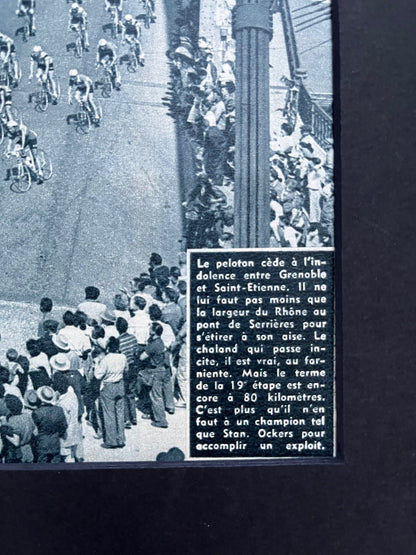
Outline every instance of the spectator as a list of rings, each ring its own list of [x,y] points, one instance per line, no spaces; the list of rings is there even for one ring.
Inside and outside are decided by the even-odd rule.
[[[177,333],[182,321],[182,314],[181,309],[176,302],[178,298],[178,293],[174,289],[170,287],[166,287],[162,296],[163,301],[166,303],[161,312],[161,320],[165,323],[170,325],[175,335]]]
[[[81,422],[78,417],[79,413],[79,405],[77,397],[67,378],[64,373],[57,372],[53,375],[52,382],[52,387],[58,395],[56,404],[63,409],[68,426],[65,437],[60,440],[61,449],[60,451],[63,462],[84,462],[83,442]]]
[[[31,445],[34,433],[36,428],[30,413],[22,413],[23,404],[20,398],[9,394],[5,396],[5,401],[8,412],[7,420],[5,425],[1,426],[0,431],[3,440],[4,450],[4,463],[29,463],[33,462],[33,455]]]
[[[86,391],[86,381],[79,371],[71,368],[70,358],[64,353],[59,353],[50,359],[50,363],[54,373],[58,372],[63,374],[72,388],[78,400],[78,420],[81,421],[84,410],[84,406],[83,397]]]
[[[43,297],[40,302],[40,306],[39,307],[41,314],[41,318],[38,325],[37,336],[39,337],[42,335],[44,330],[43,325],[45,321],[45,320],[50,319],[52,310],[53,308],[53,303],[51,299],[47,297]]]
[[[63,316],[63,321],[65,325],[59,332],[65,337],[68,342],[70,350],[77,354],[80,358],[82,354],[91,350],[91,345],[88,337],[79,327],[79,318],[76,317],[74,313],[70,311],[66,311]]]
[[[41,405],[33,411],[32,416],[33,421],[37,428],[37,434],[35,438],[36,458],[35,462],[40,463],[57,463],[61,462],[60,449],[60,441],[65,435],[68,425],[62,408],[54,405],[55,399],[55,394],[53,389],[48,386],[42,386],[36,391]]]
[[[43,368],[47,373],[48,377],[52,376],[48,358],[45,353],[41,352],[38,341],[34,339],[29,339],[26,343],[26,348],[30,356],[30,365],[31,369],[39,369]]]
[[[151,379],[150,399],[152,404],[153,426],[163,428],[168,428],[168,423],[166,417],[165,410],[172,415],[175,411],[172,387],[170,367],[165,354],[165,347],[161,338],[163,332],[163,328],[159,323],[153,322],[150,329],[150,335],[148,343],[145,350],[140,356],[141,360],[148,360],[148,368]]]
[[[100,291],[97,287],[93,286],[87,286],[85,289],[85,300],[78,305],[77,310],[81,311],[87,314],[88,318],[95,321],[99,325],[101,321],[100,318],[102,313],[107,309],[106,305],[98,300],[100,295]]]
[[[136,337],[139,346],[146,346],[148,339],[149,335],[149,331],[150,319],[148,314],[145,310],[146,306],[146,300],[142,297],[136,296],[134,303],[135,309],[134,316],[130,319],[129,324],[128,332]]]
[[[120,353],[124,354],[127,360],[127,370],[124,375],[125,397],[124,401],[125,413],[125,427],[130,429],[132,425],[137,425],[135,398],[136,386],[138,374],[138,363],[137,358],[138,354],[138,345],[136,337],[134,335],[127,333],[128,327],[128,322],[123,318],[118,318],[116,322],[116,327],[119,334],[119,347]]]
[[[56,320],[52,320],[48,319],[43,322],[43,331],[41,336],[38,340],[38,345],[41,352],[45,353],[48,358],[49,359],[56,354],[57,354],[58,350],[52,339],[53,335],[57,333],[58,328],[59,324]]]
[[[95,377],[101,381],[100,396],[100,403],[103,416],[104,432],[103,436],[104,440],[102,447],[108,449],[121,448],[125,446],[124,420],[124,375],[127,370],[127,360],[125,355],[119,352],[119,342],[118,338],[112,337],[108,340],[107,353],[101,361],[95,370]]]

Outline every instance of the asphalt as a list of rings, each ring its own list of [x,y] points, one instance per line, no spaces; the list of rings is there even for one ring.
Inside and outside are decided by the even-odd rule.
[[[102,289],[103,299],[107,301],[132,277],[146,269],[150,252],[159,252],[170,266],[176,264],[182,235],[180,182],[178,178],[175,128],[162,103],[169,76],[165,53],[169,44],[165,3],[157,2],[157,20],[149,30],[143,28],[143,41],[146,63],[136,74],[130,74],[122,67],[122,91],[113,93],[110,99],[99,98],[103,108],[103,125],[86,136],[79,136],[73,127],[66,124],[66,116],[75,111],[67,102],[67,74],[72,67],[95,79],[95,51],[98,40],[106,35],[102,28],[110,19],[104,10],[104,1],[84,0],[83,5],[88,13],[91,51],[78,61],[66,47],[74,38],[67,30],[69,3],[37,0],[37,36],[24,43],[16,36],[17,53],[23,69],[23,80],[14,93],[14,101],[26,124],[38,134],[39,147],[45,149],[53,161],[54,174],[51,180],[40,185],[36,184],[25,194],[13,193],[4,179],[7,163],[0,159],[0,184],[2,191],[0,206],[0,229],[2,278],[0,282],[0,299],[37,302],[44,294],[63,304],[76,304],[83,298],[83,287],[92,283]],[[30,51],[36,43],[54,57],[57,77],[63,90],[59,106],[50,106],[45,114],[38,114],[27,100],[34,87],[27,82]],[[21,23],[15,14],[14,4],[8,3],[1,11],[0,30],[12,36]],[[140,13],[138,1],[129,0],[125,3],[124,12]],[[172,3],[166,2],[170,22],[175,15],[172,11]]]

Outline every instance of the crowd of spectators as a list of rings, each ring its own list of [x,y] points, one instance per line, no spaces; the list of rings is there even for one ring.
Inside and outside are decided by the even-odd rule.
[[[332,148],[330,143],[325,151],[315,142],[310,125],[303,125],[300,129],[300,136],[296,136],[291,125],[284,121],[281,126],[280,133],[272,138],[270,158],[271,166],[271,246],[282,247],[309,247],[334,246],[334,193]]]
[[[213,48],[204,37],[198,37],[197,23],[199,15],[197,2],[191,2],[178,21],[178,34],[174,39],[168,54],[171,67],[171,80],[165,102],[169,107],[169,113],[175,120],[191,145],[195,162],[196,182],[194,189],[190,191],[184,204],[187,227],[186,231],[187,247],[194,248],[228,246],[232,239],[232,227],[233,223],[232,206],[229,202],[230,195],[225,194],[223,188],[234,184],[235,100],[235,79],[234,72],[235,52],[233,46],[233,41],[229,41],[221,64],[214,63]]]
[[[186,347],[186,267],[183,257],[176,267],[167,267],[158,253],[152,253],[147,270],[131,280],[129,288],[122,288],[114,297],[112,307],[100,302],[100,290],[94,286],[85,287],[85,299],[76,307],[61,314],[54,308],[52,300],[46,297],[41,299],[39,324],[32,337],[26,340],[26,352],[9,349],[0,364],[0,460],[4,463],[51,463],[84,461],[83,431],[88,424],[93,428],[95,441],[104,449],[122,449],[126,444],[125,430],[137,425],[139,416],[157,428],[169,428],[169,416],[187,405]]]
[[[233,247],[233,204],[234,174],[235,122],[235,77],[234,73],[235,53],[234,41],[228,40],[220,64],[214,62],[213,49],[204,37],[199,36],[197,24],[199,17],[197,2],[192,2],[177,22],[178,33],[168,53],[171,66],[171,81],[165,101],[169,108],[169,112],[192,147],[196,169],[195,186],[184,203],[187,247],[192,248]],[[310,126],[301,124],[297,111],[298,86],[283,76],[282,81],[288,88],[282,123],[277,136],[273,137],[271,142],[270,165],[271,176],[270,203],[271,214],[270,221],[271,247],[334,246],[333,230],[334,198],[332,149],[331,144],[326,144],[326,151],[317,144]]]

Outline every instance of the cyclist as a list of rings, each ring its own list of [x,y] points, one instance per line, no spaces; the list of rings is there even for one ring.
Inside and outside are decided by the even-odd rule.
[[[71,6],[69,13],[69,17],[68,30],[80,33],[84,44],[85,51],[89,51],[89,45],[87,27],[87,13],[85,9],[81,7],[78,3],[74,2]]]
[[[29,165],[33,168],[37,175],[39,183],[42,181],[43,174],[42,169],[37,157],[37,134],[22,123],[18,124],[14,119],[7,122],[7,134],[9,141],[6,151],[6,158],[13,154],[17,154],[19,151],[23,151],[23,155],[27,154],[29,158]]]
[[[100,117],[95,103],[93,97],[93,93],[94,89],[92,80],[87,76],[79,74],[76,69],[72,69],[69,73],[68,102],[72,104],[73,96],[78,103],[85,103],[87,107],[92,114],[93,123],[98,126],[100,122]]]
[[[121,21],[122,15],[123,0],[105,0],[105,10],[109,12],[112,8],[116,8],[117,9],[118,21],[119,23]]]
[[[23,16],[27,15],[29,19],[29,32],[30,36],[35,36],[36,32],[35,23],[35,16],[36,0],[18,0],[18,7],[16,13],[19,16]]]
[[[2,123],[6,123],[13,119],[11,114],[12,96],[12,91],[10,87],[6,84],[0,84],[0,114]]]
[[[122,43],[126,42],[130,45],[135,45],[135,53],[138,61],[140,65],[144,66],[144,56],[142,47],[140,39],[141,35],[141,28],[140,23],[129,14],[124,17],[124,21],[122,23]]]
[[[42,50],[41,46],[34,46],[31,56],[30,63],[29,84],[33,77],[35,65],[36,65],[36,78],[39,83],[44,83],[49,82],[52,98],[52,103],[57,105],[58,99],[57,88],[54,76],[54,65],[52,57]]]
[[[151,20],[153,23],[156,19],[155,10],[155,1],[153,0],[142,0],[143,5],[146,12],[149,9],[151,13]]]
[[[111,71],[113,85],[116,90],[120,90],[121,84],[121,79],[120,74],[118,70],[117,63],[117,50],[114,44],[105,40],[106,39],[100,39],[98,43],[96,62],[98,68],[100,64],[105,68],[109,68]]]
[[[14,42],[10,37],[5,34],[0,33],[0,59],[3,66],[7,66],[8,71],[9,75],[15,86],[16,86],[19,78],[19,71],[18,64],[16,56],[16,50]],[[10,66],[11,65],[13,72],[10,71]],[[12,64],[9,65],[9,61]]]

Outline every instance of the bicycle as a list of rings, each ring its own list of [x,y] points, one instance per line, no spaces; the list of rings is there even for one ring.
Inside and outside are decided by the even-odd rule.
[[[46,81],[39,81],[39,88],[35,95],[35,110],[40,113],[44,113],[47,109],[52,99],[53,99],[51,83],[49,78],[47,78]],[[56,81],[56,86],[57,100],[60,95],[60,89],[58,81]]]
[[[82,58],[83,54],[85,50],[85,36],[84,31],[79,24],[78,26],[73,26],[72,25],[71,30],[77,34],[77,36],[75,42],[75,57],[79,59]]]
[[[101,69],[103,73],[102,78],[98,81],[101,88],[101,94],[103,98],[110,98],[112,94],[113,88],[113,71],[112,66],[107,63],[100,62],[97,66],[97,69]]]
[[[153,13],[150,2],[146,1],[145,4],[144,8],[145,6],[144,24],[146,29],[149,29],[153,18]]]
[[[127,71],[130,73],[134,73],[138,70],[139,62],[138,55],[137,51],[138,47],[137,43],[135,41],[131,41],[130,43],[129,41],[129,51],[127,63]]]
[[[108,11],[110,15],[111,21],[110,25],[111,35],[112,38],[116,40],[117,36],[119,28],[119,15],[118,8],[115,6],[111,6]]]
[[[79,103],[79,109],[76,118],[76,131],[80,134],[89,134],[91,127],[91,125],[94,121],[93,115],[90,107],[88,101],[81,100]],[[102,118],[102,110],[100,104],[96,102],[98,114],[99,115],[98,122],[100,122]]]
[[[9,62],[5,62],[0,70],[0,84],[2,85],[9,86],[13,88],[17,87],[20,81],[22,76],[22,72],[19,64],[17,61],[17,77],[15,77],[14,72],[11,72]]]
[[[49,157],[43,149],[39,149],[37,152],[37,162],[41,171],[35,170],[29,157],[25,152],[24,149],[20,149],[9,154],[17,159],[16,163],[10,169],[11,182],[10,189],[15,192],[24,193],[28,191],[31,187],[33,179],[38,180],[42,174],[42,181],[47,181],[52,177],[53,173],[52,163]]]

